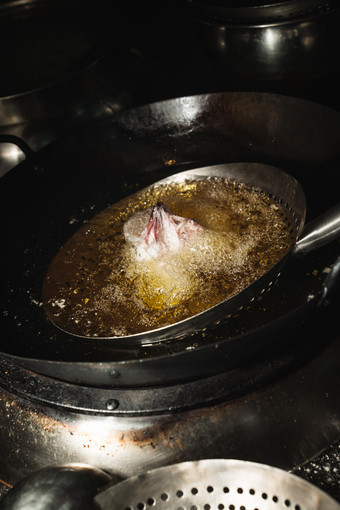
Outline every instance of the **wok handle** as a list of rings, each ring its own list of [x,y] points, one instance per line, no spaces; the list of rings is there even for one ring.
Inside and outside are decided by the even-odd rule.
[[[34,154],[34,150],[23,140],[19,137],[15,135],[5,134],[0,134],[0,143],[10,143],[15,145],[24,153],[26,158],[28,158]]]
[[[303,231],[302,237],[296,242],[294,253],[303,255],[313,251],[318,248],[329,243],[337,238],[340,238],[340,203],[339,203],[307,224]]]

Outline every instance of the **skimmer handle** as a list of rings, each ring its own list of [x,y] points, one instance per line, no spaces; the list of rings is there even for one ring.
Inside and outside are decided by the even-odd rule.
[[[329,243],[337,238],[340,238],[340,203],[339,203],[307,224],[304,229],[301,237],[297,242],[295,248],[295,254],[305,254],[311,252],[320,247]]]

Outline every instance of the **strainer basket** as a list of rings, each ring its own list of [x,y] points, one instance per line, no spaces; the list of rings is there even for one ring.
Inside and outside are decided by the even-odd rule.
[[[181,463],[152,470],[146,473],[123,481],[115,485],[110,485],[95,498],[101,510],[153,510],[157,509],[186,510],[319,510],[340,510],[340,504],[325,493],[308,482],[294,475],[280,469],[261,464],[238,460],[209,459],[198,461]]]

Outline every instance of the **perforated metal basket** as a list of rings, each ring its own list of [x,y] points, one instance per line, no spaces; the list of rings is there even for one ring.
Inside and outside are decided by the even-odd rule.
[[[261,464],[236,460],[228,460],[211,459],[193,462],[185,462],[170,466],[155,469],[146,473],[109,486],[95,498],[101,510],[151,510],[155,509],[190,510],[315,510],[340,510],[340,505],[321,490],[296,476],[282,470]]]

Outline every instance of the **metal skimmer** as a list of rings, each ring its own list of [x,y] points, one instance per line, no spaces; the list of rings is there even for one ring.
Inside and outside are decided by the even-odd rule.
[[[111,485],[102,491],[95,499],[101,510],[149,510],[158,508],[162,509],[183,510],[315,510],[340,510],[340,504],[316,487],[294,475],[280,469],[265,465],[251,462],[236,460],[209,459],[198,461],[181,463],[152,470],[146,473],[126,480],[115,485]]]

